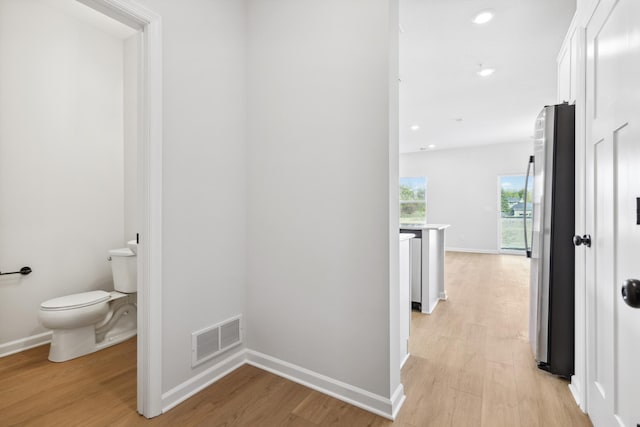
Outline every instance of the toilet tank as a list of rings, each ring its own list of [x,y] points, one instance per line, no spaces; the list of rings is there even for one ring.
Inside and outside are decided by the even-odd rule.
[[[137,292],[137,256],[128,248],[123,248],[119,249],[114,249],[109,251],[109,256],[111,260],[112,276],[113,276],[114,288],[117,291],[125,293],[133,293]]]

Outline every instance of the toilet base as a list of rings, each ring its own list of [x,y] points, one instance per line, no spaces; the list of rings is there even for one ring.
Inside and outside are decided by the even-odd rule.
[[[53,330],[52,339],[48,359],[53,362],[63,362],[83,356],[103,349],[122,342],[136,335],[137,333],[137,307],[133,304],[126,304],[120,308],[118,317],[105,334],[101,336],[102,340],[96,343],[96,325],[91,325],[73,329],[59,329]]]
[[[77,334],[83,336],[78,339],[80,337],[64,332],[77,332],[77,330],[61,330],[55,331],[51,343],[48,359],[53,362],[63,362],[83,356],[123,342],[137,335],[137,330],[124,331],[114,336],[109,337],[99,344],[91,343],[91,340],[85,340],[87,336],[95,341],[95,331],[93,326],[89,326],[90,330]]]
[[[48,359],[53,362],[62,362],[76,358],[92,352],[96,350],[95,335],[95,328],[93,324],[88,326],[72,329],[58,329],[53,331],[51,345]]]
[[[115,314],[118,318],[116,322],[106,333],[101,342],[96,343],[96,350],[100,350],[107,347],[120,343],[136,335],[137,333],[137,307],[133,304],[129,303],[124,305],[117,310]]]
[[[115,336],[111,336],[106,339],[101,343],[97,344],[94,351],[98,351],[103,349],[120,343],[124,341],[137,335],[137,329],[132,331],[126,331],[119,334]]]

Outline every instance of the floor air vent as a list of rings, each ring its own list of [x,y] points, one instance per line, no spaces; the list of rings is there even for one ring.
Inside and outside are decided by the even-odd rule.
[[[241,317],[238,316],[213,326],[192,333],[192,368],[235,346],[242,342],[241,335]]]

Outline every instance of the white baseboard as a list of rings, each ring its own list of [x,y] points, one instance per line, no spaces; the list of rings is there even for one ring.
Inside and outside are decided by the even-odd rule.
[[[401,362],[401,369],[403,368],[406,363],[409,359],[410,355],[411,354],[407,353]]]
[[[579,380],[574,374],[571,378],[571,382],[568,386],[571,393],[578,406],[582,411],[582,412],[586,413],[586,409],[584,403],[582,399],[582,389]]]
[[[246,350],[241,349],[206,370],[173,388],[167,392],[162,394],[162,413],[166,412],[189,398],[197,393],[243,365],[246,363]]]
[[[391,398],[386,398],[351,385],[267,355],[247,349],[247,363],[251,365],[305,386],[391,420],[395,417],[405,399],[402,384],[398,387]]]
[[[20,339],[16,340],[0,345],[0,357],[4,357],[13,354],[32,348],[47,344],[51,342],[52,332],[48,331],[43,333]]]
[[[497,252],[499,253],[497,254],[506,255],[512,255],[525,257],[526,255],[526,251],[522,250],[502,250]]]
[[[461,252],[472,253],[493,254],[498,254],[499,252],[498,250],[470,248],[456,248],[448,247],[444,250],[450,252]]]
[[[406,399],[404,392],[403,384],[399,384],[395,391],[391,397],[391,405],[392,411],[390,420],[395,420],[399,411]]]
[[[431,305],[423,303],[422,306],[422,313],[425,314],[432,314],[438,304],[438,302],[441,300],[439,299],[435,299]]]

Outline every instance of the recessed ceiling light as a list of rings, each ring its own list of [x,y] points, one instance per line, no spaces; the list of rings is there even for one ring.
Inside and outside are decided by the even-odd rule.
[[[493,19],[494,15],[494,12],[490,10],[480,11],[472,20],[475,24],[484,24],[488,22]]]
[[[477,75],[478,75],[482,77],[486,77],[492,75],[495,71],[495,69],[491,68],[481,68],[478,72],[477,70]]]
[[[416,131],[420,129],[420,126],[418,125],[412,125],[410,128],[411,130]]]
[[[431,144],[427,146],[429,147],[427,148],[432,149],[436,147],[436,146],[435,144]]]

